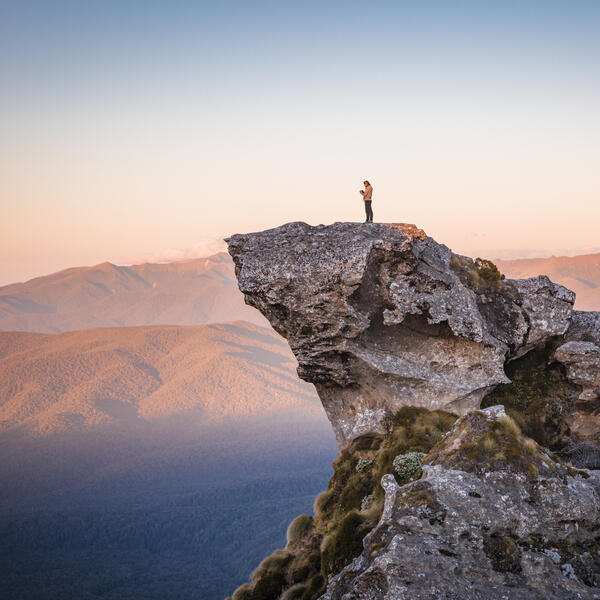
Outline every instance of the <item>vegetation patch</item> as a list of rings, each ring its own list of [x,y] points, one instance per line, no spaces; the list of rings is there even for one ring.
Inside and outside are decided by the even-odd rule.
[[[456,256],[451,259],[450,265],[464,285],[478,291],[493,290],[500,288],[501,284],[505,277],[493,262],[487,259],[477,258],[473,261],[470,257]]]
[[[416,452],[412,451],[407,453],[396,456],[393,461],[394,472],[403,480],[411,478],[421,470],[422,466],[422,462],[426,454],[422,452]]]
[[[500,404],[504,405],[506,411],[517,423],[525,435],[533,439],[539,444],[557,452],[570,442],[570,432],[567,419],[581,390],[567,381],[562,366],[551,362],[552,354],[561,341],[552,340],[542,347],[531,351],[524,356],[507,364],[506,373],[512,383],[499,385],[483,399],[482,408]]]
[[[313,525],[313,517],[309,515],[301,515],[296,517],[289,526],[286,534],[287,544],[289,545],[305,536]]]
[[[275,599],[314,600],[324,593],[328,577],[338,572],[362,552],[364,536],[370,532],[379,520],[383,506],[384,493],[379,483],[383,474],[396,472],[398,483],[403,484],[420,476],[422,458],[453,426],[457,416],[448,413],[412,407],[407,407],[400,410],[388,423],[388,432],[377,446],[342,452],[333,464],[334,472],[327,490],[315,499],[315,516],[301,515],[289,525],[286,550],[279,550],[263,561],[253,574],[251,581],[237,589],[232,600],[268,600]],[[439,507],[429,505],[427,500],[421,499],[422,510],[430,510],[433,516]],[[395,472],[394,459],[397,465],[404,465]]]
[[[507,535],[493,535],[484,538],[484,544],[483,542],[484,551],[492,564],[493,569],[498,572],[506,572],[517,573],[521,571],[520,556],[520,550],[513,538]]]
[[[425,462],[429,464],[442,464],[446,467],[472,472],[481,473],[488,471],[506,471],[525,474],[532,479],[539,475],[540,468],[544,468],[546,474],[563,472],[554,461],[549,458],[521,434],[520,429],[513,419],[507,416],[494,420],[488,420],[484,412],[476,411],[469,414],[460,422],[452,443],[444,443],[437,446],[428,456]]]

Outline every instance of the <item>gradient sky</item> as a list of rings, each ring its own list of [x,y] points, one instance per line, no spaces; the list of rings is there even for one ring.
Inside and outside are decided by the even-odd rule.
[[[232,233],[262,229],[297,219],[316,224],[364,218],[359,188],[366,177],[374,184],[373,206],[376,220],[415,223],[455,250],[472,255],[519,256],[600,252],[600,5],[598,1],[297,2],[59,1],[0,0],[0,285],[63,268],[109,260],[120,264],[201,253],[216,239]]]

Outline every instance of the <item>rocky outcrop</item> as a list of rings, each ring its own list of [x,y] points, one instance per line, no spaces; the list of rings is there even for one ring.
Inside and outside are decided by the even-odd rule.
[[[381,484],[385,491],[385,503],[379,524],[364,538],[364,551],[330,581],[322,600],[418,600],[459,599],[563,600],[600,598],[600,545],[597,531],[600,526],[600,499],[597,486],[587,473],[579,473],[562,465],[531,440],[525,439],[500,406],[481,412],[474,412],[458,421],[449,435],[429,453],[420,479],[401,487],[392,474],[384,475]]]
[[[564,365],[567,379],[579,389],[578,398],[568,417],[569,426],[576,439],[570,445],[565,455],[576,463],[592,468],[600,469],[600,312],[574,311],[569,328],[564,337],[565,342],[556,349],[553,356],[554,360]]]
[[[286,337],[299,362],[298,375],[315,385],[342,448],[367,446],[385,432],[389,418],[405,405],[464,414],[479,407],[482,398],[497,385],[508,382],[504,364],[554,337],[564,335],[570,324],[575,294],[543,277],[515,281],[504,280],[492,263],[458,256],[411,224],[340,224],[312,227],[304,223],[293,223],[259,233],[233,236],[227,240],[245,302],[262,311],[277,332]]]
[[[315,385],[342,449],[327,490],[316,499],[314,516],[301,516],[290,525],[286,547],[271,554],[233,595],[233,600],[512,600],[600,600],[600,480],[592,473],[574,467],[600,469],[600,380],[600,313],[572,312],[574,294],[544,277],[506,281],[491,262],[458,256],[411,225],[336,224],[325,227],[294,223],[260,233],[233,236],[228,240],[239,283],[247,303],[259,309],[288,341],[299,362],[298,375]]]

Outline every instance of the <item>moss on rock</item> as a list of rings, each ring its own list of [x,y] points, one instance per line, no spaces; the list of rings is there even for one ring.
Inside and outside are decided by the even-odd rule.
[[[520,550],[513,538],[507,535],[495,535],[484,538],[484,551],[492,564],[493,569],[498,572],[508,572],[517,573],[521,571],[520,556]]]

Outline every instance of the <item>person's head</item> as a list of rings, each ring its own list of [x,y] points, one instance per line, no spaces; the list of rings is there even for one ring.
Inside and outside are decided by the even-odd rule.
[[[366,180],[362,183],[364,183],[365,187],[368,186],[370,186],[371,185],[368,180]]]

